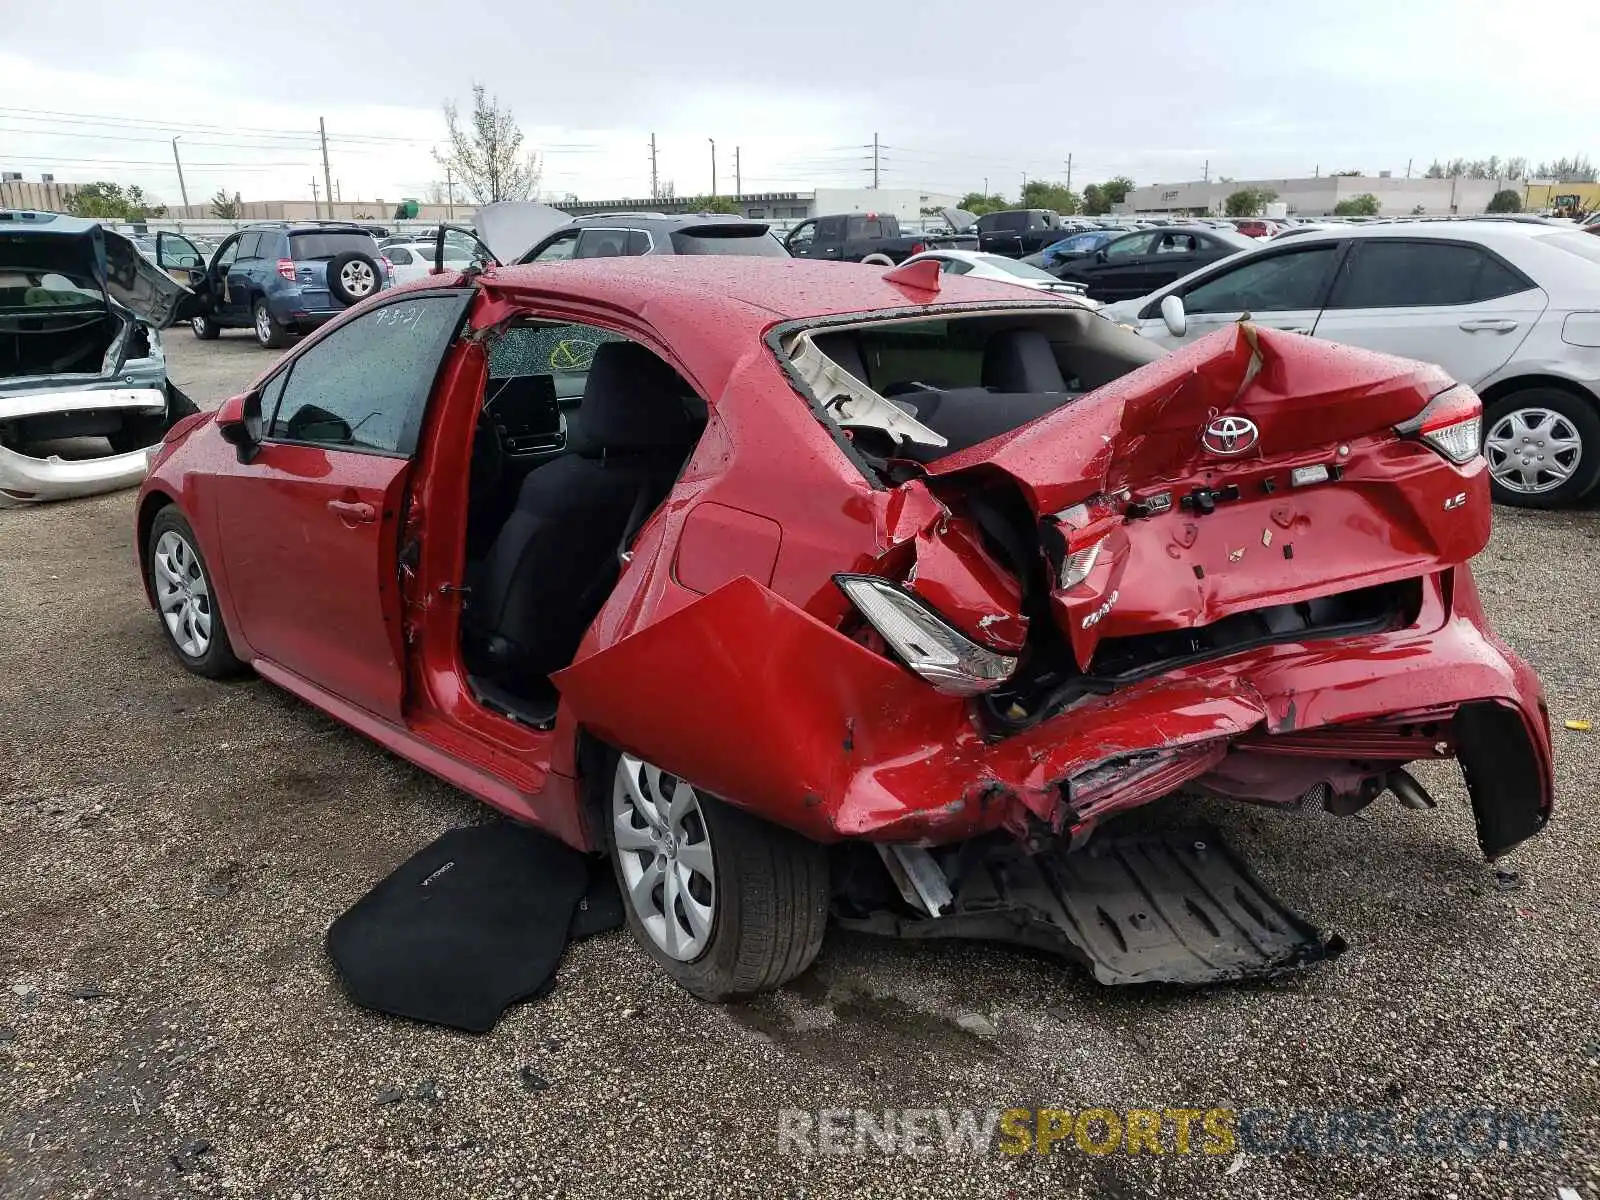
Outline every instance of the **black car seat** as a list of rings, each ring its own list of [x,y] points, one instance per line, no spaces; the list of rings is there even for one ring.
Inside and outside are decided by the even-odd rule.
[[[496,537],[472,589],[466,614],[469,665],[509,684],[524,676],[530,686],[571,663],[581,639],[611,591],[623,545],[668,493],[692,445],[696,429],[685,408],[686,385],[669,365],[640,344],[610,341],[597,347],[585,384],[579,432],[572,452],[531,472],[522,484],[515,506]]]
[[[988,338],[985,344],[981,373],[982,384],[993,391],[1004,393],[1039,393],[1068,391],[1068,387],[1047,336],[1040,330],[1028,328],[998,330]]]

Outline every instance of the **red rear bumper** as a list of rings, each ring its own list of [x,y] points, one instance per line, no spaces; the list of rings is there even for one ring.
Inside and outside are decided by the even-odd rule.
[[[558,675],[557,685],[595,733],[770,819],[823,842],[852,837],[947,844],[1002,827],[1019,834],[1082,836],[1102,818],[1190,784],[1224,791],[1270,759],[1258,798],[1291,800],[1323,769],[1342,760],[1384,771],[1416,758],[1447,756],[1460,747],[1486,853],[1493,857],[1543,827],[1554,797],[1549,734],[1539,683],[1531,671],[1486,629],[1468,571],[1459,568],[1426,579],[1421,615],[1411,627],[1393,632],[1269,646],[1190,666],[1090,698],[1021,733],[998,739],[985,735],[964,701],[938,694],[898,666],[837,633],[747,578],[733,582]],[[691,680],[669,703],[640,680]],[[1498,743],[1492,757],[1472,759],[1486,737]]]

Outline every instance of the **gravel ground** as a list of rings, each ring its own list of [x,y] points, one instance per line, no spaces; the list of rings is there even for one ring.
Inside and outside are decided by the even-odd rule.
[[[792,988],[744,1007],[707,1008],[668,983],[621,931],[573,947],[550,997],[510,1013],[490,1036],[475,1038],[375,1017],[344,1000],[321,948],[328,922],[394,866],[447,828],[485,818],[480,806],[259,681],[220,686],[187,675],[167,653],[139,591],[130,547],[131,492],[0,516],[0,969],[0,1195],[11,1197],[214,1195],[338,1197],[668,1194],[1551,1197],[1561,1185],[1600,1200],[1600,944],[1600,811],[1594,796],[1600,733],[1556,732],[1560,810],[1549,831],[1510,857],[1520,885],[1505,891],[1481,862],[1456,771],[1425,771],[1440,809],[1409,813],[1386,800],[1347,820],[1220,806],[1205,810],[1285,901],[1349,939],[1345,957],[1294,981],[1196,992],[1107,992],[1053,962],[1000,948],[902,945],[832,932],[815,970]],[[1560,1146],[1537,1151],[1378,1157],[1305,1153],[1166,1156],[779,1156],[778,1110],[1012,1107],[1396,1109],[1402,1126],[1429,1109],[1559,1110]],[[1600,566],[1600,521],[1592,510],[1551,515],[1501,511],[1478,580],[1500,630],[1544,675],[1554,719],[1600,718],[1600,644],[1592,595]],[[242,333],[203,346],[180,330],[169,337],[175,379],[211,407],[268,361]]]

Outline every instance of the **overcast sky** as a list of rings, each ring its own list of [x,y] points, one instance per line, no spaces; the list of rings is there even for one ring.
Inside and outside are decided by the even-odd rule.
[[[649,196],[649,134],[657,134],[660,176],[683,195],[710,191],[712,138],[716,138],[718,190],[731,192],[738,145],[745,191],[869,184],[873,133],[883,141],[881,185],[1017,193],[1023,176],[1062,179],[1071,152],[1074,187],[1121,173],[1143,184],[1214,177],[1281,177],[1350,169],[1422,172],[1433,158],[1600,156],[1600,20],[1590,5],[1524,7],[1478,0],[1350,0],[1337,4],[1147,2],[1099,8],[922,0],[902,5],[817,0],[791,5],[668,6],[625,0],[452,0],[187,6],[185,19],[100,0],[7,5],[0,47],[0,167],[67,180],[118,179],[171,203],[180,199],[169,139],[177,133],[192,203],[224,187],[249,199],[308,198],[321,170],[314,132],[326,117],[333,175],[345,200],[422,196],[443,175],[429,151],[443,142],[442,100],[467,102],[478,81],[513,109],[530,144],[544,151],[544,193],[599,199]]]

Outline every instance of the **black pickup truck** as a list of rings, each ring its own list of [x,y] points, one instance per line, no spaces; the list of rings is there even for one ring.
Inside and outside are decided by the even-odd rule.
[[[1013,258],[1020,258],[1037,252],[1066,236],[1059,215],[1053,211],[1044,209],[1018,209],[989,213],[977,218],[978,248],[983,251]]]
[[[868,212],[817,217],[802,221],[785,236],[784,243],[794,257],[882,264],[896,264],[915,254],[931,249],[978,249],[978,237],[956,233],[902,235],[896,216],[889,214]],[[969,227],[978,219],[960,210],[946,210],[946,220],[957,230]]]

